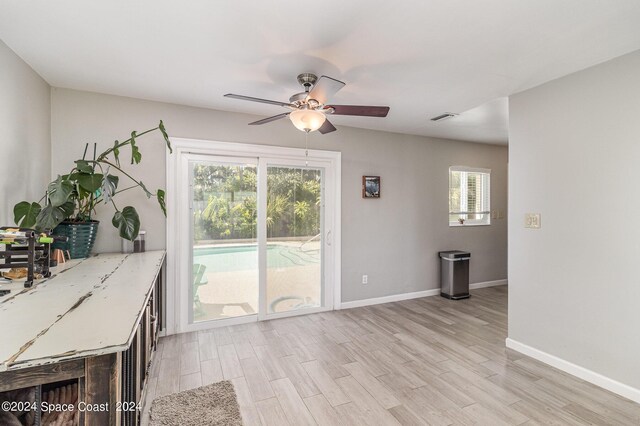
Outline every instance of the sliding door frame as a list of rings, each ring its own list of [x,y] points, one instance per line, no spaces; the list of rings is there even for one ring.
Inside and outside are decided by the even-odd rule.
[[[183,325],[188,323],[188,313],[183,312],[186,301],[184,277],[188,277],[188,271],[183,270],[189,261],[188,257],[191,231],[184,233],[184,224],[191,222],[185,215],[188,209],[180,208],[189,204],[189,192],[182,189],[185,181],[188,177],[188,170],[179,163],[184,160],[185,154],[199,154],[220,157],[245,158],[250,161],[260,158],[298,161],[305,159],[305,149],[296,148],[180,138],[172,138],[173,154],[167,153],[166,160],[167,249],[166,300],[166,315],[167,323],[166,334],[171,334],[233,324],[253,322],[266,317],[262,315],[254,315]],[[330,276],[325,282],[325,291],[330,293],[334,310],[340,309],[341,301],[341,153],[333,151],[308,150],[309,168],[324,163],[334,171],[333,176],[327,180],[326,185],[331,185],[330,192],[335,193],[332,208],[325,211],[326,220],[331,222],[329,241],[333,254],[331,262],[327,269]],[[280,317],[280,315],[269,315],[268,318]],[[258,198],[261,191],[266,188],[258,188]],[[332,282],[331,289],[327,287]]]

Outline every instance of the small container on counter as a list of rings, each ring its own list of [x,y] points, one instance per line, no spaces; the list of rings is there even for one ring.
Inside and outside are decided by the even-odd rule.
[[[134,251],[134,242],[123,238],[121,238],[121,252],[124,254],[133,253]]]
[[[136,253],[146,252],[146,248],[145,239],[146,231],[140,231],[136,239],[134,240],[133,245],[133,252]]]

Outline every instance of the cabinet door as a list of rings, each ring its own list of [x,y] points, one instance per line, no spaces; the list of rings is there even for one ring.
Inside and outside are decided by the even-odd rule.
[[[147,382],[146,381],[150,367],[153,342],[151,327],[151,319],[152,303],[153,302],[149,301],[143,319],[144,348],[143,346],[144,353],[143,376],[143,381]]]

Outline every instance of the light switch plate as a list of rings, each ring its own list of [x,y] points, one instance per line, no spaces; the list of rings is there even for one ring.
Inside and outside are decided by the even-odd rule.
[[[538,229],[541,227],[541,215],[538,213],[526,213],[525,216],[525,228]]]

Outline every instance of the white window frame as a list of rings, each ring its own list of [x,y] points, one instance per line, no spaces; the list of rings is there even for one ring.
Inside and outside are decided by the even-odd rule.
[[[448,204],[448,214],[447,216],[450,227],[485,226],[491,225],[491,169],[469,167],[465,166],[449,166],[449,185],[447,190]],[[482,173],[487,174],[489,178],[486,187],[486,191],[488,192],[486,209],[480,212],[474,212],[488,215],[486,221],[478,219],[466,220],[462,224],[457,221],[452,223],[450,216],[455,213],[450,211],[450,198],[451,178],[452,172],[459,172]],[[461,211],[465,211],[467,202],[467,186],[461,184]]]

